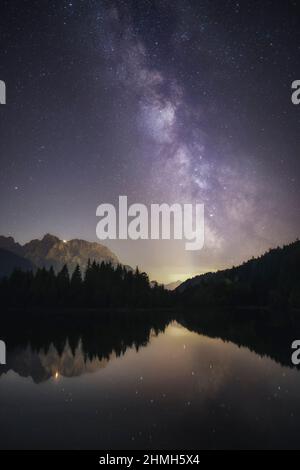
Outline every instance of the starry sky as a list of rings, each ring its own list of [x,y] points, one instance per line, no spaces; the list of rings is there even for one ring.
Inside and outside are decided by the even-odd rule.
[[[0,6],[0,79],[7,83],[7,104],[0,107],[0,234],[12,236],[22,243],[50,232],[63,239],[80,238],[96,242],[96,207],[102,203],[117,203],[118,195],[127,194],[129,203],[205,203],[205,248],[199,252],[186,252],[183,241],[105,241],[124,263],[139,266],[160,282],[170,282],[204,272],[232,266],[275,246],[295,240],[300,233],[299,177],[300,107],[291,103],[291,82],[300,78],[300,11],[296,1],[277,2],[273,1],[142,0],[134,1],[71,0],[67,1],[2,0]]]

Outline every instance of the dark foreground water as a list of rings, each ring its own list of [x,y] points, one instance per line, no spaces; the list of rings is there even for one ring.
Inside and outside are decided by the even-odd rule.
[[[300,374],[298,370],[283,366],[268,357],[262,357],[244,347],[190,331],[175,321],[168,321],[150,328],[139,326],[135,335],[130,332],[134,326],[122,326],[116,334],[113,327],[101,326],[90,335],[69,334],[69,338],[57,331],[57,341],[52,341],[50,336],[39,336],[24,343],[17,341],[8,352],[7,366],[0,366],[0,448],[153,449],[276,448],[300,448]]]

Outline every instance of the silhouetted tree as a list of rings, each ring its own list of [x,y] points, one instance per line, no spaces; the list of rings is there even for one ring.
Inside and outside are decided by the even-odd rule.
[[[70,303],[74,306],[79,306],[83,305],[83,295],[82,290],[83,286],[81,285],[83,284],[80,267],[77,263],[77,265],[75,268],[71,277],[70,284],[70,289],[69,293],[70,297]]]
[[[57,283],[58,303],[62,305],[66,305],[68,304],[70,285],[69,271],[68,270],[67,265],[64,265],[62,269],[58,274],[56,279]]]

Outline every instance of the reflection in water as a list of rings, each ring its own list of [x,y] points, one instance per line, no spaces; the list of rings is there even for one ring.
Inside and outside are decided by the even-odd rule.
[[[23,377],[31,377],[37,383],[53,378],[57,379],[61,376],[72,377],[95,371],[106,366],[109,361],[124,354],[128,348],[133,348],[137,351],[148,344],[150,340],[164,330],[170,321],[170,316],[167,312],[152,314],[148,312],[147,314],[139,314],[128,319],[119,315],[115,317],[108,316],[103,320],[88,318],[78,323],[66,322],[66,317],[57,317],[54,322],[38,318],[34,318],[30,324],[19,325],[17,332],[15,328],[15,322],[8,323],[1,334],[6,340],[9,350],[9,360],[6,366],[0,367],[0,376],[11,369]]]
[[[171,449],[257,448],[297,448],[300,428],[300,375],[297,369],[280,365],[270,358],[260,356],[243,347],[201,334],[199,325],[199,332],[194,332],[176,322],[168,313],[148,314],[144,316],[107,318],[101,322],[86,318],[84,325],[75,318],[70,323],[59,317],[48,326],[43,319],[35,322],[35,328],[29,327],[18,328],[18,338],[13,335],[13,322],[3,330],[8,347],[8,365],[0,369],[0,443],[1,448],[22,448]]]
[[[78,346],[72,351],[67,339],[63,350],[59,352],[52,343],[46,352],[42,350],[36,351],[32,349],[30,345],[25,349],[17,349],[10,354],[9,364],[5,367],[0,369],[0,373],[4,373],[11,369],[22,377],[31,377],[35,383],[43,382],[51,378],[58,380],[61,377],[75,377],[87,373],[93,372],[105,367],[109,361],[116,355],[112,353],[108,359],[101,359],[97,358],[89,359],[85,354],[81,341],[79,341]]]

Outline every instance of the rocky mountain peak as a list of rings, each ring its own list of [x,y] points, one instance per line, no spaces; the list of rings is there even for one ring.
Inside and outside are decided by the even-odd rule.
[[[100,243],[87,241],[80,239],[74,239],[67,241],[59,239],[57,236],[47,233],[40,239],[34,239],[22,246],[15,242],[12,237],[8,237],[0,236],[0,247],[20,255],[29,260],[36,266],[49,268],[51,265],[58,272],[65,264],[69,265],[68,266],[71,273],[78,263],[83,271],[87,266],[88,260],[99,262],[109,262],[116,266],[119,262],[117,256],[108,248]]]

